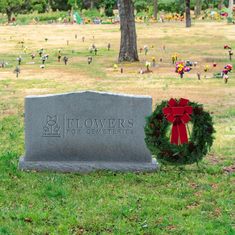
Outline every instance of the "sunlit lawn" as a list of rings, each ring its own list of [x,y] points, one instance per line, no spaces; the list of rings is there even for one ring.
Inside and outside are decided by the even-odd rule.
[[[229,62],[227,52],[223,49],[224,43],[235,47],[234,26],[223,23],[205,23],[197,22],[191,29],[185,29],[182,23],[172,23],[152,25],[141,24],[137,26],[139,48],[148,45],[150,49],[148,55],[140,54],[140,63],[124,63],[115,70],[113,66],[117,61],[120,34],[118,25],[86,25],[82,26],[70,25],[41,25],[0,27],[0,63],[3,59],[9,63],[8,67],[0,70],[0,234],[199,234],[234,234],[234,200],[235,120],[235,77],[233,72],[227,85],[222,79],[213,78],[213,73],[218,72]],[[204,104],[206,110],[211,112],[216,130],[215,141],[211,152],[199,166],[194,165],[181,168],[162,166],[161,171],[154,173],[123,173],[99,172],[86,175],[26,172],[19,171],[17,167],[19,157],[24,154],[23,100],[26,95],[68,92],[82,90],[94,90],[133,94],[152,95],[154,104],[173,97],[182,97]],[[199,65],[181,79],[174,72],[174,67],[171,63],[172,53],[178,53],[180,59],[197,61]],[[34,65],[30,64],[32,52],[36,52],[43,47],[50,56],[45,68],[40,70],[40,60],[37,54]],[[150,61],[154,55],[158,64],[151,74],[141,75],[137,72],[144,66],[146,60]],[[93,42],[99,48],[98,55],[93,57],[93,64],[87,65],[88,49]],[[68,66],[57,62],[56,53],[61,47],[63,55],[69,56]],[[23,58],[21,71],[18,80],[13,72],[17,63],[16,59],[21,54]],[[23,39],[27,48],[25,55],[20,43]],[[207,63],[211,69],[205,74],[202,70]],[[202,81],[197,80],[197,72],[202,72]],[[107,51],[107,45],[110,41],[112,51]],[[213,62],[217,62],[217,68],[212,68]],[[124,74],[119,73],[122,65]],[[81,42],[84,35],[86,42]],[[76,33],[79,39],[74,39]],[[161,57],[164,62],[159,62]]]

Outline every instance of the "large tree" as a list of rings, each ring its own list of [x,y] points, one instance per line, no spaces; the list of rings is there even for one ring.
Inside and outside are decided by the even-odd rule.
[[[12,21],[11,20],[12,14],[15,13],[15,14],[20,12],[22,10],[21,7],[24,1],[22,0],[0,0],[0,12],[5,13],[7,14],[8,22]]]
[[[185,5],[186,5],[185,9],[186,17],[186,27],[191,27],[191,20],[190,5],[190,0],[185,0]]]
[[[158,0],[154,0],[154,18],[157,19],[158,9]]]
[[[133,1],[131,0],[120,0],[118,1],[118,5],[120,20],[121,39],[119,57],[119,62],[126,61],[137,61],[139,60],[138,56],[137,43],[137,39],[135,23],[134,6]]]

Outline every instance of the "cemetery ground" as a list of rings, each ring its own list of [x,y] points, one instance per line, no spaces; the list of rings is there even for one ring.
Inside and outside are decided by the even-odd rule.
[[[235,76],[232,72],[227,85],[222,79],[213,78],[213,73],[220,72],[229,61],[227,52],[222,47],[227,44],[235,48],[235,35],[234,26],[223,23],[198,22],[189,29],[185,29],[183,23],[172,23],[148,25],[137,24],[138,48],[148,45],[149,51],[146,57],[142,51],[139,63],[125,63],[114,68],[118,55],[120,34],[118,25],[48,25],[6,26],[0,28],[0,59],[10,64],[5,68],[0,68],[0,234],[201,234],[235,234],[234,204],[235,114]],[[200,164],[182,167],[164,166],[157,173],[129,173],[99,172],[87,174],[71,174],[24,172],[18,170],[18,160],[24,153],[24,128],[23,124],[24,112],[23,102],[26,95],[70,92],[83,90],[91,90],[133,94],[148,95],[153,97],[153,106],[165,99],[184,97],[192,101],[201,103],[212,114],[216,131],[214,144],[210,154]],[[181,79],[174,71],[175,67],[171,63],[171,55],[178,52],[180,59],[197,61],[199,65]],[[145,61],[151,61],[154,55],[159,66],[151,69],[154,73],[139,74],[140,67],[145,68]],[[44,69],[40,69],[41,62],[37,52],[40,48],[44,48],[49,57]],[[88,49],[93,42],[98,48],[98,55],[93,57],[93,63],[88,65],[87,58],[90,54]],[[13,72],[17,64],[16,59],[20,54],[23,58],[19,78]],[[69,58],[68,65],[57,62],[58,49]],[[211,65],[205,79],[203,69],[206,64]],[[28,63],[32,61],[30,55],[33,51],[36,55],[33,65]],[[196,75],[200,70],[202,79],[198,80]],[[111,42],[111,51],[107,50],[107,44]],[[25,53],[20,42],[24,40]],[[217,67],[213,68],[212,63],[217,62]],[[81,42],[84,35],[86,42]],[[125,72],[120,73],[121,66]],[[165,44],[166,50],[162,50]],[[160,57],[163,61],[159,62]]]

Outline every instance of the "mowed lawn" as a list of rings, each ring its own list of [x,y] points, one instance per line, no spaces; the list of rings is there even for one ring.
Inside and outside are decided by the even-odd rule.
[[[138,48],[148,45],[149,53],[145,56],[142,51],[139,63],[125,63],[114,68],[118,55],[120,34],[118,25],[50,25],[0,26],[0,61],[8,62],[8,67],[0,69],[0,234],[17,234],[21,235],[34,234],[42,235],[51,234],[178,234],[206,234],[210,235],[235,234],[235,199],[234,190],[235,180],[234,175],[235,161],[235,74],[231,73],[227,84],[221,79],[213,78],[213,73],[220,72],[225,65],[229,63],[227,51],[222,48],[226,43],[235,49],[235,27],[224,23],[196,22],[191,29],[186,29],[182,23],[150,24],[137,24]],[[84,175],[78,174],[68,174],[28,172],[18,171],[18,160],[24,153],[24,97],[28,95],[71,92],[83,90],[91,90],[133,94],[152,95],[154,105],[170,98],[187,98],[195,102],[203,103],[205,108],[212,114],[216,131],[214,144],[211,152],[200,164],[182,167],[164,166],[157,173],[126,173],[98,172]],[[199,65],[182,79],[174,72],[175,68],[171,63],[171,56],[175,53],[179,54],[179,59],[197,61]],[[137,72],[145,66],[145,61],[151,61],[155,56],[158,66],[152,69],[154,73],[142,75]],[[98,48],[98,55],[93,57],[93,64],[87,65],[88,49],[93,42]],[[49,57],[44,70],[40,68],[41,62],[37,52],[40,48],[44,48]],[[16,59],[20,54],[23,58],[19,78],[12,72],[17,64]],[[57,62],[58,49],[61,49],[62,56],[67,55],[69,59],[68,65]],[[35,64],[31,64],[30,53],[36,53]],[[208,73],[203,72],[205,65],[210,65]],[[197,80],[197,72],[201,72],[202,80]],[[111,51],[107,50],[107,44],[111,42]],[[217,62],[217,67],[213,68],[212,63]],[[122,66],[125,73],[119,73]],[[21,41],[25,42],[23,51]],[[235,58],[232,63],[235,67]],[[85,42],[81,41],[85,36]]]

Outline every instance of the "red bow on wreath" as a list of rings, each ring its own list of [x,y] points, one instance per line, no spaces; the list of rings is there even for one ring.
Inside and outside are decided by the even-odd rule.
[[[188,138],[187,134],[186,125],[185,124],[189,122],[191,119],[190,114],[192,114],[193,110],[192,106],[188,106],[189,100],[181,98],[178,102],[174,99],[170,99],[168,102],[168,107],[167,107],[162,110],[167,120],[173,124],[171,136],[171,144],[174,144],[179,145],[184,143],[188,143]]]

